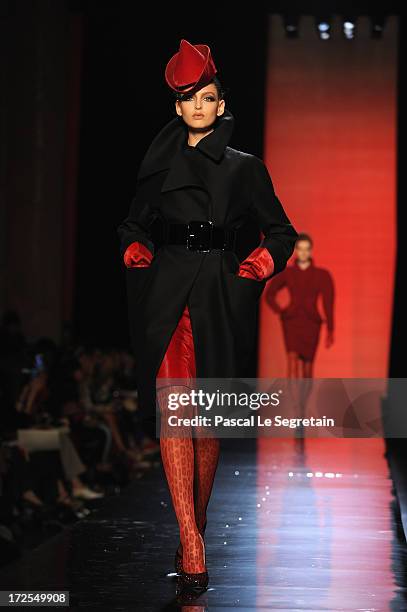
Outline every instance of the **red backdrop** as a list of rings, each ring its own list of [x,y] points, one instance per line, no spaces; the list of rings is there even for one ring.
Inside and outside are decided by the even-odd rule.
[[[383,39],[370,39],[368,19],[359,19],[355,41],[346,41],[341,35],[339,18],[334,21],[331,41],[320,41],[315,33],[313,18],[302,18],[299,39],[286,39],[280,17],[274,16],[270,19],[264,156],[278,195],[296,229],[310,234],[314,240],[314,262],[332,273],[335,285],[335,344],[328,350],[324,345],[326,329],[324,325],[314,367],[315,377],[386,377],[388,364],[396,245],[396,126],[397,18],[389,18]],[[298,586],[311,561],[301,553],[303,538],[314,537],[313,558],[326,558],[326,580],[317,586],[316,597],[330,609],[346,602],[346,592],[333,579],[332,568],[342,568],[343,535],[341,527],[354,504],[354,490],[350,488],[354,470],[363,477],[366,470],[378,478],[385,471],[382,440],[306,439],[303,452],[299,454],[294,440],[260,438],[258,442],[257,465],[258,500],[257,585],[267,585],[268,600],[258,597],[257,603],[264,605],[283,600],[292,585]],[[263,295],[260,307],[259,377],[286,376],[286,359],[279,319],[267,306]],[[288,514],[295,506],[300,510],[285,522],[284,540],[295,549],[296,565],[287,569],[279,544],[274,523],[281,521],[286,507]],[[391,586],[391,568],[387,543],[378,540],[366,549],[371,559],[383,559],[378,580]],[[370,503],[372,521],[382,525],[384,516],[375,514],[377,496],[367,487],[367,499],[357,499],[360,508]],[[325,478],[325,472],[341,473],[339,479]],[[307,472],[313,475],[321,471],[321,478],[307,478]],[[390,518],[386,516],[381,528],[387,529]]]
[[[381,377],[387,374],[395,260],[396,196],[396,89],[398,21],[390,16],[383,39],[371,39],[368,18],[359,18],[355,40],[350,41],[343,39],[339,17],[334,19],[331,41],[319,41],[312,17],[302,17],[299,39],[286,39],[280,16],[270,16],[269,49],[266,101],[265,148],[264,154],[276,191],[296,229],[310,234],[314,240],[313,256],[316,265],[327,268],[333,276],[335,285],[335,343],[329,350],[324,347],[326,327],[322,329],[320,345],[315,360],[314,377]],[[279,319],[267,306],[263,295],[260,307],[259,377],[286,376],[286,359]]]

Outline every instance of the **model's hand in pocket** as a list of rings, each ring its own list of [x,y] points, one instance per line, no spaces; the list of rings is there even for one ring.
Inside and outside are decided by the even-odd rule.
[[[124,254],[124,262],[127,268],[142,267],[149,267],[153,258],[153,255],[149,249],[143,244],[139,242],[132,242],[126,250]]]
[[[248,278],[259,281],[269,278],[273,274],[274,268],[274,263],[270,253],[266,247],[256,247],[250,254],[239,266],[238,276]]]

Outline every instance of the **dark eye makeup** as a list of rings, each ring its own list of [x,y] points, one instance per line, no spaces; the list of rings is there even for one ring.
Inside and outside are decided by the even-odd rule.
[[[211,102],[215,101],[215,98],[213,96],[205,96],[204,100],[205,99],[206,100],[213,101]],[[189,101],[193,99],[193,97],[191,96],[187,97],[183,97],[181,101]]]

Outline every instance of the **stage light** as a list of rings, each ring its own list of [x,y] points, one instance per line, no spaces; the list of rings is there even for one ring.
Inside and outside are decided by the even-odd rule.
[[[330,33],[331,27],[329,17],[325,15],[320,15],[316,17],[316,28],[320,39],[322,40],[326,40],[330,39]]]
[[[286,14],[283,16],[284,26],[287,38],[298,38],[298,25],[299,19],[298,15],[288,15]]]
[[[354,19],[348,17],[344,19],[343,24],[343,33],[346,39],[350,39],[348,40],[354,39],[355,36],[356,24]]]
[[[382,15],[371,16],[371,37],[374,38],[381,38],[383,33],[385,22],[385,17],[386,16]]]
[[[318,28],[320,32],[325,32],[329,30],[330,28],[329,24],[324,22],[318,24]]]
[[[318,25],[319,33],[320,33],[320,37],[322,40],[326,40],[330,38],[330,34],[329,29],[330,31],[330,27],[329,25],[325,23],[322,23]]]

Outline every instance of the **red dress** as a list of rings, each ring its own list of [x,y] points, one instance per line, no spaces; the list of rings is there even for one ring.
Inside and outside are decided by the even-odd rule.
[[[196,377],[194,344],[188,305],[186,305],[168,346],[158,371],[157,378],[173,378],[192,379]],[[260,281],[273,273],[274,263],[271,255],[266,247],[256,247],[240,265],[239,270],[239,276],[244,276]],[[152,253],[141,242],[134,242],[127,249],[124,255],[124,262],[127,267],[151,265]]]
[[[324,311],[328,331],[332,332],[334,328],[333,308],[334,302],[334,286],[332,277],[328,270],[315,266],[312,257],[309,266],[305,269],[301,269],[296,258],[293,265],[287,267],[280,273],[270,280],[265,291],[265,298],[270,307],[281,317],[285,346],[287,351],[294,351],[307,360],[313,360],[318,346],[321,324],[323,320],[317,308],[317,298],[321,292]],[[290,304],[283,309],[276,301],[276,295],[283,287],[287,287],[290,294]]]

